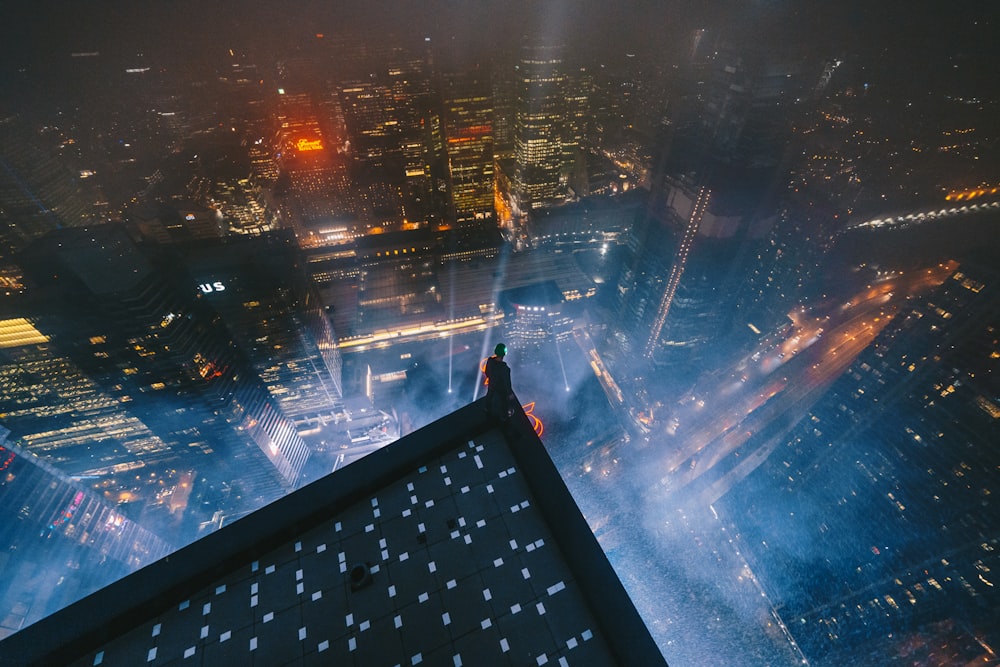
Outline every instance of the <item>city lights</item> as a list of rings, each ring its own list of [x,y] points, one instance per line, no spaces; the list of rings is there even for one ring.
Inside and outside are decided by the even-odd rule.
[[[50,613],[197,540],[211,541],[275,501],[292,508],[328,477],[358,491],[363,534],[312,495],[323,532],[263,544],[250,534],[239,596],[270,619],[251,627],[233,622],[226,593],[209,590],[193,640],[175,651],[172,628],[126,632],[147,662],[313,660],[339,663],[583,664],[604,653],[597,620],[591,637],[559,635],[572,576],[547,571],[557,539],[523,534],[512,519],[548,503],[544,492],[516,487],[536,465],[518,447],[550,460],[579,507],[580,521],[604,551],[665,660],[674,665],[991,664],[1000,640],[1000,478],[1000,389],[1000,136],[996,22],[981,9],[920,3],[901,13],[832,2],[805,12],[789,3],[543,3],[309,4],[292,12],[253,0],[234,13],[208,3],[147,3],[125,14],[99,3],[12,3],[0,25],[5,98],[0,119],[0,507],[5,511],[0,646]],[[428,433],[461,446],[455,460],[428,462],[396,496],[378,499],[376,466],[412,455]],[[483,415],[486,357],[500,340],[507,344],[512,390],[526,418],[499,424]],[[314,560],[334,579],[360,564],[372,587],[339,593],[307,571]],[[298,609],[283,616],[269,584],[292,558]],[[470,572],[490,614],[458,617],[450,596],[467,593]],[[38,664],[113,662],[94,651]],[[363,602],[379,596],[399,609],[369,616]],[[302,644],[293,656],[273,642],[277,628]],[[454,509],[467,500],[492,510],[481,519]],[[469,435],[438,430],[460,420],[483,432]],[[474,637],[495,637],[480,655],[465,647]],[[539,632],[502,632],[527,618]],[[452,561],[479,570],[444,576]],[[438,611],[418,626],[410,609]],[[559,646],[534,651],[534,634]],[[409,566],[429,554],[436,570]]]

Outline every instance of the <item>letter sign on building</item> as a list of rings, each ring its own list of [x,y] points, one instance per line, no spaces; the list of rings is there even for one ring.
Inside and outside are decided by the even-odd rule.
[[[212,283],[203,283],[199,285],[201,292],[207,294],[217,292],[225,291],[226,287],[221,281],[216,281]]]

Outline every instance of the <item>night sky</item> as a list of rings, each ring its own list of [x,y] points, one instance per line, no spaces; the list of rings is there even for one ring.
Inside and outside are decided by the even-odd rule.
[[[427,36],[439,43],[449,41],[460,57],[483,57],[482,51],[516,40],[523,32],[540,31],[548,38],[559,37],[586,54],[611,56],[627,49],[671,51],[691,28],[709,26],[737,39],[778,47],[801,43],[823,52],[857,53],[872,65],[872,75],[891,85],[988,87],[1000,57],[995,38],[997,18],[977,4],[944,7],[942,2],[876,2],[798,3],[787,0],[730,1],[632,0],[611,3],[592,0],[561,0],[554,2],[462,0],[379,0],[368,2],[199,2],[192,0],[144,2],[49,2],[22,2],[7,10],[0,32],[0,50],[5,77],[20,68],[55,66],[71,52],[99,51],[104,55],[126,58],[140,51],[177,62],[194,60],[231,45],[262,48],[317,34],[361,33],[370,38],[410,44]]]

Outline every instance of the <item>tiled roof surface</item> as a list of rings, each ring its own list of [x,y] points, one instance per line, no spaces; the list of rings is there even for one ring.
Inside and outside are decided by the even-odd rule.
[[[540,460],[545,474],[555,472],[540,443],[526,428],[526,420],[507,433],[483,425],[478,407],[470,406],[211,536],[216,548],[194,554],[188,547],[173,556],[178,581],[128,585],[129,577],[110,588],[128,617],[109,618],[111,631],[98,623],[100,638],[56,638],[75,647],[69,662],[75,665],[386,665],[565,665],[664,664],[589,530],[580,542],[559,537],[567,525],[587,528],[582,516],[561,510],[569,493],[537,479]],[[288,527],[254,544],[253,529],[268,531],[284,517],[287,509]],[[334,512],[310,512],[301,504],[315,502],[330,493]],[[222,559],[218,566],[186,562],[218,553]],[[651,649],[660,662],[632,661]],[[73,605],[60,613],[63,623],[73,621]],[[379,481],[360,486],[358,476],[368,476]],[[444,446],[431,444],[448,433]],[[547,499],[555,491],[561,504]],[[229,529],[234,539],[220,541]],[[623,640],[621,626],[632,636]]]

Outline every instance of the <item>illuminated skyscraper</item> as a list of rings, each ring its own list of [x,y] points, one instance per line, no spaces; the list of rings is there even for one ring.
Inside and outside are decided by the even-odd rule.
[[[396,115],[396,103],[392,95],[392,90],[383,83],[370,81],[356,81],[345,84],[340,88],[339,95],[348,129],[352,153],[356,161],[367,168],[385,167],[388,154],[398,147],[395,141],[398,122]]]
[[[409,222],[419,222],[440,217],[444,201],[438,187],[444,180],[444,152],[442,144],[442,118],[437,104],[432,105],[430,67],[426,57],[415,56],[397,47],[390,55],[386,79],[396,105],[396,142],[398,146],[397,165],[393,170],[400,174],[392,180],[401,180],[403,218]]]
[[[159,492],[159,480],[165,478],[164,469],[176,456],[167,445],[121,403],[90,378],[71,360],[59,352],[49,339],[25,318],[0,319],[0,422],[8,428],[21,447],[51,464],[67,475],[89,478],[112,495],[142,496],[144,491],[129,472],[149,466],[158,473],[153,481]]]
[[[453,75],[446,78],[443,104],[450,186],[455,218],[458,224],[478,219],[491,219],[493,215],[494,189],[493,112],[490,82],[484,72],[473,72],[460,75]]]
[[[554,280],[503,291],[498,298],[505,313],[504,337],[515,356],[521,363],[536,364],[551,363],[560,357],[555,345],[565,344],[571,336],[572,321],[563,312],[564,297]]]
[[[421,222],[438,216],[436,185],[443,184],[440,112],[431,105],[430,83],[425,62],[401,49],[392,49],[377,55],[366,78],[347,80],[339,88],[338,96],[346,126],[349,152],[352,158],[354,186],[364,204],[364,216],[373,225],[396,225],[402,222]]]
[[[291,221],[306,244],[311,234],[316,236],[324,226],[330,226],[334,217],[357,214],[357,203],[351,194],[348,170],[345,158],[338,151],[334,138],[327,137],[323,132],[311,93],[281,89],[279,93],[277,150],[279,166],[284,179],[279,179],[278,191],[288,198]]]
[[[680,200],[683,204],[683,212],[672,205],[670,210],[679,216],[686,212],[686,218],[679,219],[683,225],[679,243],[675,252],[671,269],[666,281],[663,295],[660,299],[648,338],[643,349],[643,355],[648,359],[652,359],[661,343],[661,337],[676,296],[687,268],[688,256],[700,226],[704,220],[711,196],[711,191],[702,186],[696,193],[693,200],[684,197],[680,189],[673,192],[672,201]]]
[[[516,69],[517,104],[514,131],[515,152],[514,199],[517,210],[523,212],[560,203],[566,199],[564,184],[560,180],[566,163],[567,135],[566,75],[563,70],[562,46],[545,46],[525,41]]]

